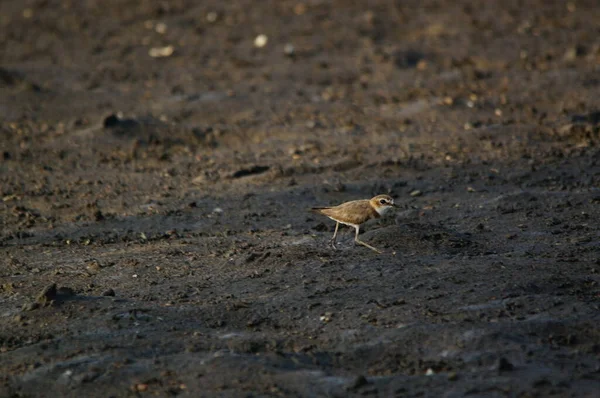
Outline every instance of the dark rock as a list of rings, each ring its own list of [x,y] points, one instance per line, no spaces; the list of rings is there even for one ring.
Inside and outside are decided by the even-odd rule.
[[[260,257],[260,253],[254,252],[250,254],[245,258],[245,262],[248,263],[252,262],[258,258]]]
[[[425,58],[425,56],[422,52],[414,50],[410,50],[406,51],[400,51],[395,54],[394,61],[396,66],[402,69],[408,68],[412,68],[416,67],[419,62]]]
[[[231,176],[233,178],[239,178],[257,174],[261,174],[269,170],[270,166],[253,166],[253,167],[241,169],[234,172]]]
[[[101,221],[105,220],[105,216],[103,214],[100,210],[98,210],[94,213],[94,217],[96,221]]]
[[[355,391],[364,386],[369,384],[368,380],[362,375],[355,377],[348,385],[346,388],[348,391]]]
[[[573,115],[570,120],[574,123],[589,123],[595,125],[600,123],[600,111],[595,111],[597,112],[592,112],[588,114],[582,115]]]
[[[107,129],[111,129],[118,133],[122,134],[127,132],[136,130],[141,127],[141,123],[134,119],[120,119],[116,114],[112,114],[104,119],[103,123],[103,127]]]
[[[24,79],[23,75],[21,73],[3,68],[0,67],[0,83],[7,86],[13,86],[18,84],[22,82]]]
[[[505,358],[503,357],[499,359],[496,367],[499,372],[505,372],[514,370],[514,365],[509,361]]]
[[[265,321],[266,320],[262,317],[256,314],[255,314],[248,320],[247,325],[249,327],[255,327],[259,325]]]
[[[114,297],[116,295],[114,290],[111,288],[110,288],[102,292],[102,296],[112,296]]]

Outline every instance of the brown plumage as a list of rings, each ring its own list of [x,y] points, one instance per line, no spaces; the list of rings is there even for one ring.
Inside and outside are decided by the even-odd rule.
[[[328,207],[314,208],[311,210],[347,225],[358,225],[363,224],[371,219],[380,217],[379,213],[374,209],[369,200],[356,200],[354,201],[346,202],[340,205],[333,207]]]
[[[379,253],[379,250],[363,242],[358,239],[359,230],[359,226],[371,219],[378,218],[391,208],[396,206],[392,198],[387,195],[378,195],[371,199],[350,201],[334,207],[316,207],[311,209],[312,211],[326,216],[337,222],[334,234],[331,240],[332,247],[335,249],[335,241],[340,222],[341,223],[355,228],[355,242],[371,249]]]

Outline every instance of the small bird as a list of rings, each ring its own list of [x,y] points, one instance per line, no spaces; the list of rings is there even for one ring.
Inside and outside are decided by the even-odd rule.
[[[382,253],[378,249],[358,239],[360,225],[371,219],[380,217],[393,207],[398,207],[394,202],[393,198],[388,195],[379,195],[370,199],[349,201],[334,207],[315,207],[311,209],[312,211],[326,216],[335,221],[336,225],[334,234],[330,241],[333,248],[336,249],[336,238],[340,222],[341,223],[355,228],[355,242],[368,248],[378,253]]]

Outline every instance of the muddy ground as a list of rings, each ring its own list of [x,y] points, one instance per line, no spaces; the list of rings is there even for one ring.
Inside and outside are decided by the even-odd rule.
[[[0,397],[52,396],[95,397],[158,396],[513,396],[596,396],[600,390],[600,27],[597,1],[350,1],[254,1],[14,0],[0,2],[0,128],[1,134]],[[346,228],[338,252],[326,246],[335,225],[306,209],[390,193],[401,207],[395,214],[365,225],[362,239],[384,251],[382,255],[352,245],[352,233]]]

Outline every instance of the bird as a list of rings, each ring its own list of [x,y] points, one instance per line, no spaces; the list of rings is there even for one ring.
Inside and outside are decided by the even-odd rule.
[[[312,207],[311,211],[325,216],[336,222],[334,234],[330,241],[331,246],[336,250],[336,237],[340,223],[355,228],[355,235],[354,242],[364,246],[380,254],[381,251],[370,245],[358,239],[360,225],[371,219],[379,218],[393,208],[398,206],[394,203],[394,199],[388,195],[378,195],[370,199],[357,200],[346,202],[334,207]]]

